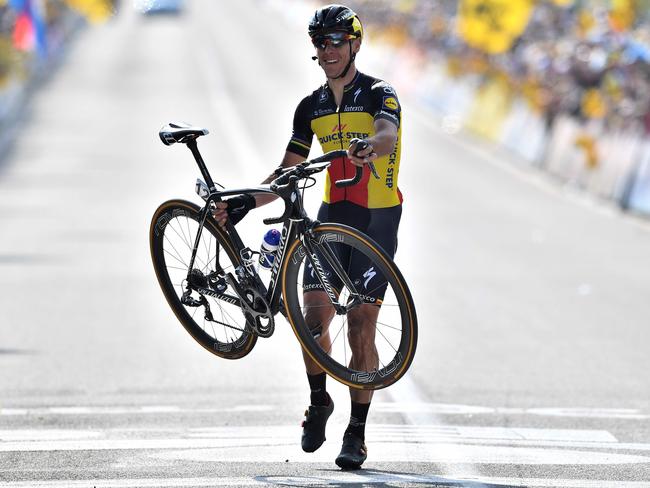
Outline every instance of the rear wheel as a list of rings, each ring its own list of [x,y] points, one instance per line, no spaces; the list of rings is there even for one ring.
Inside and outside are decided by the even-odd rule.
[[[229,359],[238,359],[248,354],[255,344],[257,337],[248,327],[243,313],[238,304],[189,290],[187,278],[192,251],[198,230],[200,217],[199,207],[189,201],[173,200],[163,204],[155,211],[150,228],[150,243],[152,260],[158,281],[169,304],[181,324],[200,345],[217,356]],[[228,238],[212,219],[207,218],[203,229],[190,279],[196,284],[210,288],[227,297],[236,298],[235,294],[224,278],[226,273],[234,273],[235,267],[240,265],[240,260],[232,248]],[[185,293],[184,302],[192,305],[185,304],[181,301]]]
[[[283,294],[289,320],[295,333],[303,348],[330,376],[353,388],[372,390],[386,387],[395,382],[405,374],[414,357],[417,340],[417,322],[414,304],[406,282],[390,257],[370,238],[352,228],[343,225],[326,223],[316,227],[311,237],[306,236],[321,266],[315,265],[304,242],[297,240],[289,247],[283,268]],[[354,297],[353,290],[362,297],[363,303],[346,313],[336,314],[327,293],[321,289],[317,302],[313,301],[315,284],[303,284],[306,271],[327,276],[340,305],[350,305]],[[334,317],[329,324],[318,324],[308,317],[328,315]],[[314,311],[314,307],[327,307],[329,312]],[[338,273],[336,264],[329,264],[333,259],[340,264]],[[337,275],[342,272],[347,278],[340,279]],[[363,317],[359,320],[359,312]]]

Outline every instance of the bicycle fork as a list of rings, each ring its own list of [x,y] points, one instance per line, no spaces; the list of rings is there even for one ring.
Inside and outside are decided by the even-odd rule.
[[[319,242],[314,239],[313,244],[309,235],[307,235],[303,242],[307,251],[306,255],[314,271],[316,276],[323,287],[338,315],[342,315],[346,314],[351,310],[362,304],[363,300],[346,273],[342,268],[339,261],[326,242]],[[346,306],[339,303],[337,294],[332,287],[321,264],[316,251],[320,252],[324,259],[348,290],[352,299]]]

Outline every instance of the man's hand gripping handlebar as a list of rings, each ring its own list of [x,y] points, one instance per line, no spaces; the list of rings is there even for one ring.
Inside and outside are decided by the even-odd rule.
[[[282,174],[275,179],[270,185],[270,189],[285,201],[285,210],[282,216],[275,218],[267,218],[262,221],[268,225],[282,223],[291,216],[291,213],[294,208],[294,201],[299,197],[292,195],[296,190],[296,182],[326,169],[334,159],[342,158],[347,156],[347,151],[343,150],[339,150],[326,153],[319,157],[306,161],[295,166],[282,171]],[[339,188],[356,185],[362,179],[363,170],[361,167],[356,167],[356,171],[353,178],[335,181],[334,183]]]
[[[342,158],[349,156],[346,150],[335,150],[327,153],[311,160],[305,161],[295,166],[287,168],[279,167],[275,173],[277,175],[276,179],[271,182],[269,189],[283,199],[285,203],[285,211],[281,217],[264,219],[264,223],[268,225],[284,222],[290,215],[295,206],[294,202],[298,196],[291,196],[297,189],[296,182],[326,169],[334,159]],[[360,182],[363,174],[363,168],[359,166],[355,166],[355,174],[352,178],[341,180],[334,182],[337,187],[341,188],[355,185]],[[213,214],[221,226],[225,225],[226,213],[226,209],[230,204],[233,199],[229,199],[225,204],[221,202],[217,204],[219,213]],[[363,149],[363,147],[357,147],[355,153]],[[222,219],[217,217],[222,214]],[[234,197],[241,199],[244,195],[240,197]],[[232,211],[228,211],[229,216]],[[245,212],[249,211],[248,207]]]

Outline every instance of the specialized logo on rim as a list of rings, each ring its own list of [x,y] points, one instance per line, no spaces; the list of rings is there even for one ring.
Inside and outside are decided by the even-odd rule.
[[[154,232],[155,232],[156,236],[159,236],[163,234],[166,227],[172,219],[179,217],[186,217],[191,219],[191,217],[185,210],[181,209],[174,209],[171,215],[167,212],[161,215],[159,219],[157,220]]]
[[[325,242],[344,242],[344,236],[340,234],[328,233],[324,234],[320,235],[316,241],[318,244],[322,244]],[[294,264],[299,264],[306,255],[305,246],[301,244],[292,255],[292,260]]]
[[[368,372],[361,372],[353,373],[350,377],[351,381],[362,383],[369,383],[374,382],[378,375],[382,379],[396,371],[403,361],[403,354],[398,351],[392,361],[382,368],[378,370],[374,369]]]

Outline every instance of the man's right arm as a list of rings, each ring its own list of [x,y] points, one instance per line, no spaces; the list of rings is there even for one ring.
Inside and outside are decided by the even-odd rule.
[[[283,159],[281,163],[280,167],[287,168],[294,166],[304,161],[305,157],[302,156],[289,151],[286,151]],[[264,205],[273,201],[279,197],[269,194],[256,194],[255,196],[257,207]],[[272,182],[277,176],[273,172],[270,176],[261,183],[264,184],[268,184]]]
[[[216,202],[216,208],[213,212],[213,216],[220,226],[223,227],[228,217],[227,210],[228,202]],[[287,168],[294,166],[304,161],[305,157],[286,150],[284,157],[280,166]],[[277,196],[270,194],[260,194],[262,193],[253,195],[255,202],[255,208],[269,203],[277,199]],[[273,172],[270,176],[261,183],[264,184],[270,184],[276,177]]]

